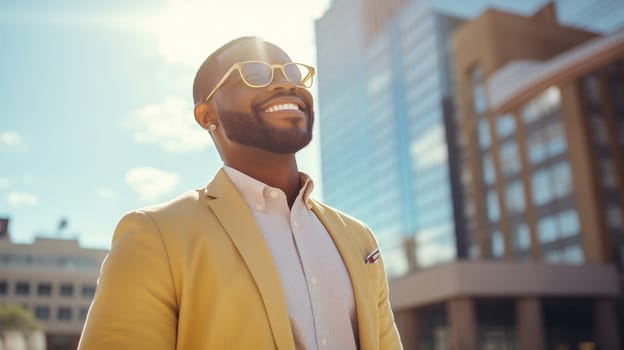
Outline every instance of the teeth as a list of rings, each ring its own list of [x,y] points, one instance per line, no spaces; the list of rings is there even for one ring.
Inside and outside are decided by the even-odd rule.
[[[299,110],[299,109],[298,105],[291,103],[287,103],[283,104],[273,105],[265,109],[265,112],[273,112],[285,110]]]

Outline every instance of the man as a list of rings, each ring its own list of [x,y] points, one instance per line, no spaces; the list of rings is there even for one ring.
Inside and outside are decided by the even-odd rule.
[[[314,117],[312,96],[308,90],[314,73],[312,67],[292,62],[286,53],[275,45],[254,37],[243,37],[228,43],[209,56],[199,69],[194,81],[195,120],[210,133],[225,165],[205,188],[189,192],[171,202],[127,214],[120,222],[115,232],[110,253],[103,265],[96,292],[78,348],[86,349],[401,349],[389,303],[386,277],[375,239],[368,228],[361,223],[310,198],[313,185],[308,176],[298,171],[295,153],[310,142]]]

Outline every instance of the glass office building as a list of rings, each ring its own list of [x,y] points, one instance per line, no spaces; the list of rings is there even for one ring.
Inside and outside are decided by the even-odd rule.
[[[411,270],[454,259],[457,255],[448,140],[449,127],[445,119],[445,110],[451,91],[447,46],[450,33],[461,21],[447,16],[436,14],[427,2],[379,4],[374,1],[343,1],[336,1],[326,15],[317,22],[320,114],[323,183],[326,202],[353,215],[369,224],[377,236],[383,249],[388,272],[392,276],[402,275]],[[383,18],[385,6],[403,6],[392,21]]]

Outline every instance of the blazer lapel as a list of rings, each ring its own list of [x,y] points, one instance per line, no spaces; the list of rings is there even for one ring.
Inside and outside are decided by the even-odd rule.
[[[366,252],[361,251],[365,248],[360,248],[345,222],[335,213],[327,210],[323,207],[314,201],[310,200],[312,209],[331,236],[342,258],[350,277],[353,290],[358,321],[359,349],[364,350],[368,350],[377,349],[378,345],[375,336],[374,323],[374,314],[372,310],[377,307],[377,300],[371,298],[371,290],[376,290],[376,285],[371,285],[369,279],[364,261]]]
[[[213,197],[208,204],[225,229],[242,257],[256,284],[262,298],[278,349],[294,349],[294,342],[280,277],[274,264],[272,256],[253,217],[244,201],[223,170],[221,169],[206,189],[206,195]]]

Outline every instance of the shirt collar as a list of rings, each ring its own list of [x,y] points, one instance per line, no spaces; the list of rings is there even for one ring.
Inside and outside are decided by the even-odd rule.
[[[236,169],[224,165],[223,169],[234,185],[238,190],[246,203],[251,207],[261,210],[265,207],[265,195],[269,195],[272,191],[278,191],[282,194],[284,193],[280,189],[269,186],[246,174]],[[305,206],[309,209],[311,208],[310,194],[312,193],[314,187],[314,183],[310,176],[302,172],[299,172],[300,178],[301,189],[297,197],[296,201],[302,200]]]

